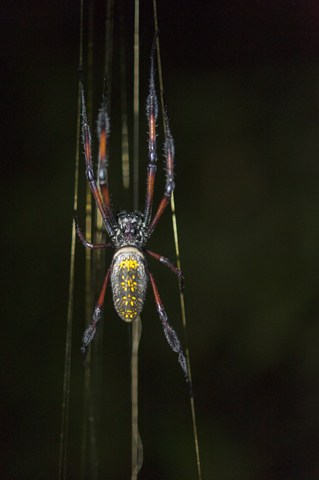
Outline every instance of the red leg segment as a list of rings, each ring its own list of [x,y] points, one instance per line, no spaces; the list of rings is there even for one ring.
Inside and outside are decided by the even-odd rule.
[[[112,219],[109,211],[104,206],[99,189],[98,188],[95,181],[92,162],[91,145],[91,136],[89,126],[87,122],[86,108],[85,103],[84,91],[82,87],[82,133],[84,149],[86,165],[86,176],[88,181],[94,198],[100,212],[102,216],[106,229],[110,237],[114,236],[114,232],[112,224]]]
[[[97,126],[99,141],[99,153],[98,176],[99,185],[103,200],[105,209],[112,222],[114,222],[114,218],[112,210],[110,204],[110,199],[108,183],[108,139],[110,128],[110,124],[108,115],[106,107],[106,95],[104,92],[102,104],[101,108],[99,112]]]
[[[148,235],[150,236],[154,230],[154,229],[163,213],[169,202],[175,187],[174,178],[174,155],[175,157],[174,143],[169,127],[167,116],[166,117],[166,138],[164,146],[164,150],[166,158],[166,182],[165,186],[164,195],[154,216],[148,229]]]
[[[151,57],[150,82],[149,83],[149,94],[147,98],[147,105],[146,109],[148,121],[148,156],[147,179],[147,185],[145,205],[144,216],[144,222],[147,227],[151,219],[154,189],[154,185],[157,166],[156,139],[156,122],[158,114],[158,102],[155,89],[154,72],[154,65],[155,43],[154,41]]]
[[[150,250],[146,250],[146,254],[147,253],[154,258],[162,263],[170,269],[174,274],[178,276],[181,291],[185,290],[184,289],[184,277],[181,270],[178,268],[172,263],[171,263],[169,259],[158,254]]]

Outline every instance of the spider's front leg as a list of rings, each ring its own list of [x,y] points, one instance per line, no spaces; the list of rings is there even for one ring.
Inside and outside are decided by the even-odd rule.
[[[95,307],[91,323],[84,333],[82,339],[82,344],[81,351],[85,354],[89,345],[93,339],[95,334],[97,325],[101,318],[103,307],[105,295],[111,272],[111,268],[109,268],[105,277],[103,284],[98,301]]]
[[[114,217],[112,209],[110,203],[110,198],[108,182],[108,146],[110,130],[110,122],[107,110],[107,98],[106,85],[107,83],[105,78],[105,83],[102,102],[98,117],[97,128],[99,143],[98,177],[99,186],[102,196],[105,209],[107,214],[110,219],[111,223],[114,224]]]
[[[151,220],[154,191],[155,178],[157,167],[156,137],[156,123],[158,115],[158,102],[155,88],[154,69],[155,41],[154,40],[151,56],[151,62],[149,86],[149,93],[147,99],[146,109],[148,124],[148,154],[147,177],[147,186],[145,203],[144,218],[145,225],[148,226]]]
[[[114,226],[111,208],[109,205],[104,205],[101,195],[96,183],[92,161],[91,142],[91,136],[86,113],[86,106],[83,86],[81,84],[82,110],[82,137],[86,166],[86,176],[93,196],[104,222],[105,227],[110,238],[113,238],[114,234]],[[106,136],[107,126],[106,125],[100,129],[100,144],[104,142],[104,138],[101,132],[105,130],[105,143],[106,141]]]
[[[174,329],[170,324],[158,291],[153,275],[149,272],[148,272],[154,295],[157,309],[167,341],[172,350],[178,354],[178,361],[182,369],[185,376],[186,381],[189,387],[189,393],[192,397],[192,388],[187,366],[186,358],[184,353],[179,339]]]
[[[166,208],[169,202],[173,192],[175,188],[174,175],[174,164],[175,152],[174,141],[170,131],[168,119],[167,114],[165,114],[165,136],[164,151],[166,159],[166,181],[165,185],[164,194],[156,212],[149,226],[147,231],[148,237],[152,234],[159,220]]]

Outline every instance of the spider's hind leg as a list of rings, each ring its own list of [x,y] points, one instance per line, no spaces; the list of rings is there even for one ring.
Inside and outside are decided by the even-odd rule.
[[[93,315],[92,320],[89,326],[85,331],[82,338],[82,343],[81,352],[85,354],[89,345],[93,339],[95,334],[97,325],[101,317],[103,309],[103,305],[106,291],[111,271],[111,268],[109,268],[105,277],[103,284],[98,301],[95,307]]]
[[[184,353],[179,339],[174,329],[170,324],[158,291],[153,275],[149,271],[149,276],[153,291],[155,299],[157,309],[162,325],[166,339],[172,350],[178,354],[178,361],[182,369],[187,383],[189,387],[189,392],[192,397],[192,390],[190,378],[188,371],[187,365],[186,358]]]

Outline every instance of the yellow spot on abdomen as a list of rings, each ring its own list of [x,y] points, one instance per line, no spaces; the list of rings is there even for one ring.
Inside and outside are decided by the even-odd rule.
[[[120,250],[115,257],[111,279],[112,284],[114,305],[117,312],[123,320],[130,321],[134,320],[141,311],[144,303],[147,281],[144,259],[141,253],[132,248],[132,252],[131,253],[128,247],[122,254]]]
[[[139,265],[138,261],[134,259],[129,258],[127,259],[121,260],[119,264],[119,269],[134,270],[136,270],[139,266]]]

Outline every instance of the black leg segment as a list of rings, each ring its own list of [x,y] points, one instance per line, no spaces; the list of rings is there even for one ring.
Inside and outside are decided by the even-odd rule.
[[[103,284],[97,304],[96,304],[91,323],[84,333],[82,339],[82,344],[81,351],[85,354],[89,345],[93,339],[95,334],[97,325],[101,318],[103,307],[104,300],[107,287],[111,271],[111,268],[109,268],[105,277]]]
[[[172,350],[178,354],[178,361],[182,369],[191,393],[191,384],[188,372],[186,358],[184,353],[179,339],[174,329],[170,324],[159,294],[153,275],[149,271],[149,276],[153,291],[155,299],[157,309],[167,341]]]

